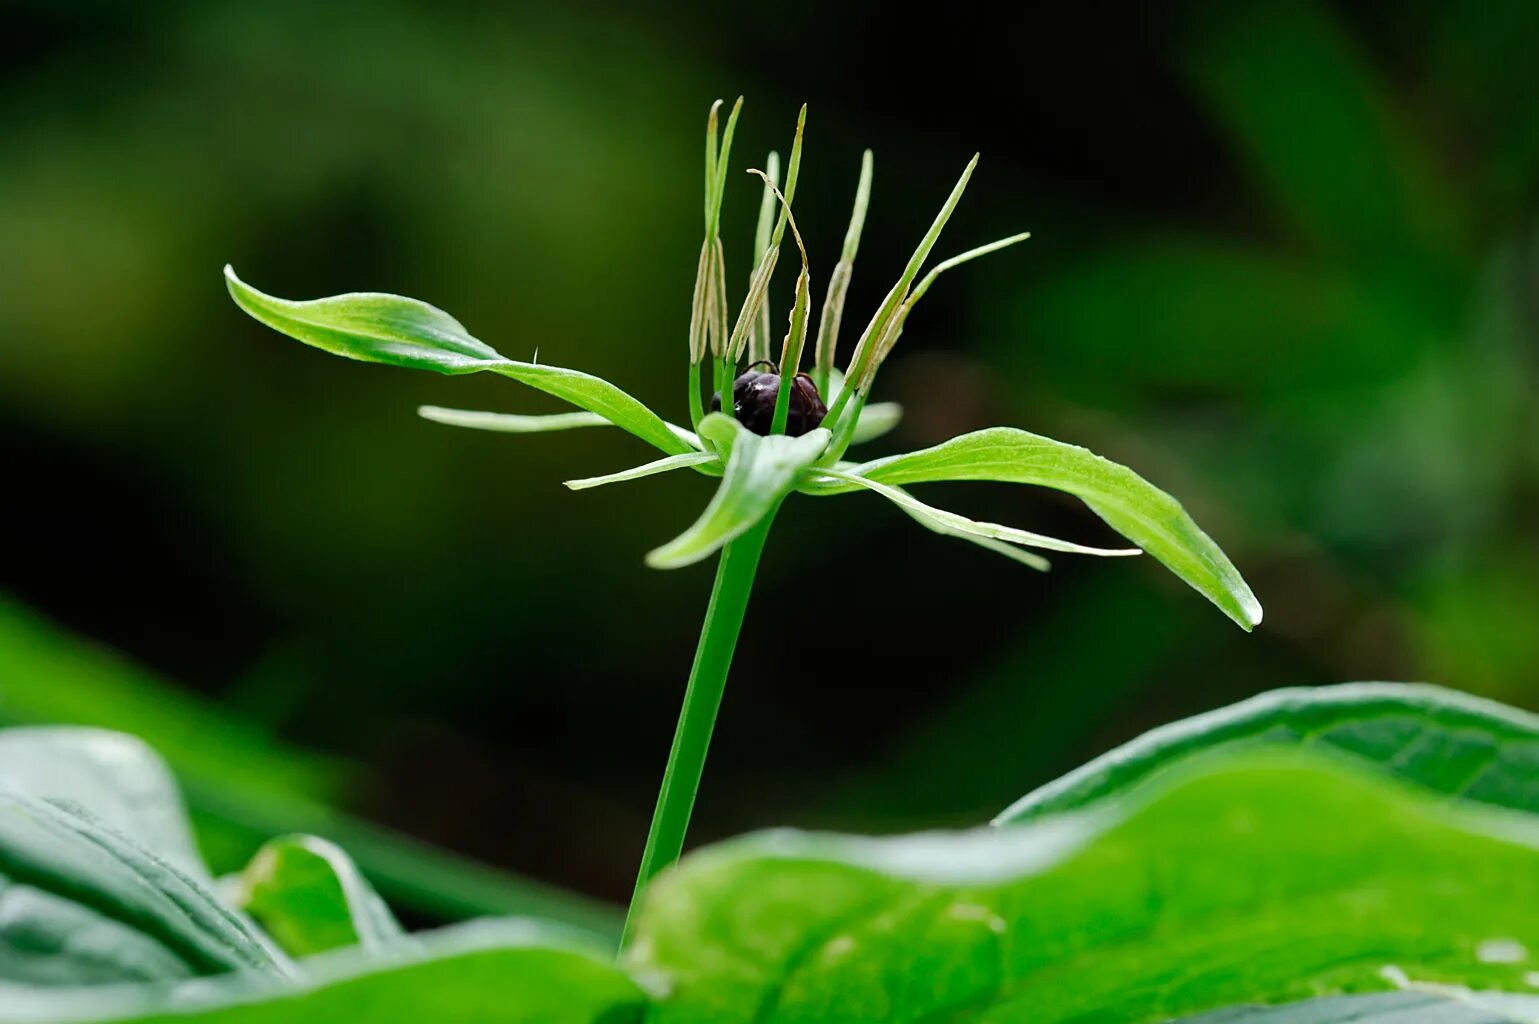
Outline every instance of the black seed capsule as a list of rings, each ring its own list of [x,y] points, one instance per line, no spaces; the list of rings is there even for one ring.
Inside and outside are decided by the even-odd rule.
[[[781,380],[780,374],[750,368],[735,380],[733,390],[735,415],[739,422],[755,433],[766,436],[770,433]],[[828,411],[811,377],[800,372],[793,380],[789,402],[786,432],[789,436],[800,436],[818,427]],[[713,412],[721,411],[721,395],[718,391],[711,398],[710,407]]]

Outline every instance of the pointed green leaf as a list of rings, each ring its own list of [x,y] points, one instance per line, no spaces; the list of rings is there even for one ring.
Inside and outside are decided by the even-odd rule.
[[[890,326],[918,273],[959,201],[980,158],[975,153],[895,284],[864,331],[851,358],[847,375],[858,390],[869,392],[872,378],[878,366],[878,354]],[[840,397],[830,408],[831,415],[837,416],[848,395]]]
[[[1118,532],[1171,569],[1248,631],[1262,620],[1262,607],[1228,557],[1195,523],[1176,499],[1150,484],[1135,472],[1085,449],[1013,428],[995,427],[963,435],[927,449],[867,462],[848,471],[872,481],[901,486],[928,481],[988,480],[1044,486],[1076,495]],[[856,485],[842,480],[832,491],[847,490]]]
[[[924,521],[944,527],[947,532],[1021,545],[1071,553],[1111,557],[1139,555],[1140,549],[1107,549],[1088,546],[998,524],[975,521],[961,515],[927,505],[900,488],[888,486],[859,475],[831,469],[823,471],[827,476],[877,493],[905,510],[923,517]]]
[[[352,293],[305,301],[286,300],[267,295],[241,281],[230,266],[224,269],[228,288],[236,303],[256,320],[304,343],[349,359],[454,374],[487,371],[510,377],[600,416],[671,455],[691,450],[672,428],[638,400],[601,378],[565,368],[508,360],[473,336],[452,316],[422,301],[385,293]]]
[[[409,941],[388,908],[347,855],[334,844],[312,836],[283,836],[265,843],[237,880],[238,902],[290,956],[303,957],[350,946],[360,946],[365,953],[377,955],[397,951]]]
[[[693,452],[688,454],[668,456],[633,468],[602,476],[565,481],[564,485],[573,490],[582,490],[610,484],[634,480],[683,468],[704,466],[709,463],[719,463],[719,456],[710,452]]]
[[[612,425],[607,418],[588,412],[578,412],[537,415],[512,414],[456,409],[433,406],[419,406],[418,415],[432,422],[472,429],[511,433],[541,433],[579,428]]]
[[[646,562],[654,568],[678,568],[704,559],[771,513],[795,487],[801,473],[821,455],[831,438],[827,430],[818,429],[796,438],[783,435],[760,436],[749,431],[732,419],[715,413],[702,420],[701,437],[729,453],[721,484],[697,522],[672,542],[649,552]]]
[[[1144,780],[1185,758],[1220,748],[1272,745],[1319,747],[1347,754],[1371,767],[1428,790],[1470,801],[1539,814],[1539,779],[1532,767],[1539,762],[1539,716],[1473,696],[1433,686],[1389,683],[1353,683],[1315,688],[1290,688],[1265,693],[1237,704],[1157,728],[1025,796],[997,817],[995,824],[1012,824],[1082,807]]]
[[[746,837],[697,852],[649,888],[628,963],[659,978],[668,994],[653,1013],[654,1024],[816,1021],[987,1021],[993,1024],[1066,1024],[1085,1021],[1154,1022],[1247,1002],[1273,1003],[1334,994],[1391,990],[1399,979],[1526,992],[1530,964],[1479,952],[1494,939],[1505,949],[1539,949],[1539,820],[1437,800],[1333,758],[1294,750],[1211,758],[1114,800],[1013,828],[875,839],[782,831]]]
[[[199,881],[209,882],[208,872],[194,841],[181,795],[164,761],[140,739],[122,733],[87,727],[54,726],[13,728],[0,731],[0,787],[41,801],[78,807]]]

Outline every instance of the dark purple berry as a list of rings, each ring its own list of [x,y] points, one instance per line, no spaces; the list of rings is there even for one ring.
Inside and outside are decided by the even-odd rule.
[[[781,379],[779,374],[750,368],[736,379],[733,388],[735,416],[747,429],[761,435],[768,435],[771,430]],[[789,402],[786,432],[789,436],[800,436],[818,427],[828,411],[811,377],[800,372],[793,380]],[[717,392],[712,395],[710,407],[713,412],[721,411],[721,393]]]

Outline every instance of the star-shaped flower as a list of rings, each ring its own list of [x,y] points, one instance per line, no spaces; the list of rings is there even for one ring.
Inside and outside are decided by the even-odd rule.
[[[382,293],[352,293],[308,301],[277,299],[246,284],[227,266],[227,286],[236,303],[257,320],[300,341],[347,358],[451,374],[495,372],[576,405],[582,412],[529,416],[423,407],[420,414],[437,422],[516,434],[613,424],[657,448],[661,458],[611,475],[567,482],[579,490],[686,468],[722,479],[713,497],[692,527],[646,556],[654,568],[675,568],[701,561],[772,516],[792,492],[821,497],[869,490],[889,500],[930,531],[965,539],[1041,570],[1048,564],[1034,549],[1098,555],[1151,554],[1248,630],[1261,621],[1262,608],[1233,564],[1174,499],[1133,472],[1083,448],[1006,426],[966,433],[929,448],[863,462],[846,459],[849,448],[892,429],[900,412],[892,403],[868,404],[874,379],[900,337],[917,302],[945,270],[1026,238],[1021,234],[953,256],[918,277],[978,162],[975,155],[861,336],[843,374],[833,368],[842,312],[869,198],[873,159],[865,154],[851,222],[822,306],[811,374],[799,376],[809,324],[811,277],[807,255],[791,214],[800,168],[805,107],[799,119],[781,193],[774,153],[765,169],[754,268],[744,303],[728,330],[726,280],[719,230],[721,202],[740,98],[718,138],[718,103],[709,115],[706,146],[705,239],[700,253],[689,334],[689,407],[692,430],[669,422],[617,386],[581,371],[505,358],[444,311],[412,298]],[[1039,485],[1074,494],[1137,548],[1105,549],[969,518],[923,503],[906,489],[911,485],[963,479]],[[757,373],[750,388],[734,389],[739,365],[768,363],[770,339],[766,294],[788,225],[802,260],[790,322],[771,374]],[[706,367],[723,411],[706,413],[701,378]]]

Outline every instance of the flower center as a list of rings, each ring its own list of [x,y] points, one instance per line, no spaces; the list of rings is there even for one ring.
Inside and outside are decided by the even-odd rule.
[[[767,435],[771,432],[775,407],[782,381],[780,373],[750,368],[735,380],[733,387],[734,412],[736,418],[743,426],[759,435]],[[799,373],[792,379],[785,434],[793,437],[800,436],[820,426],[828,410],[812,378],[807,373]],[[715,392],[709,405],[713,412],[721,412],[721,392]]]

